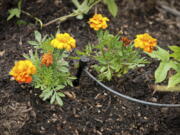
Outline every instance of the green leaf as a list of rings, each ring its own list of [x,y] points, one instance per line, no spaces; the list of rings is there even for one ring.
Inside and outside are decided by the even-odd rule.
[[[110,80],[111,80],[112,76],[110,69],[108,67],[107,75],[107,79]]]
[[[19,18],[21,13],[21,10],[17,8],[12,9],[8,10],[9,14],[10,14],[7,19],[7,21],[8,21],[14,17],[15,17]]]
[[[37,31],[34,32],[35,36],[35,39],[39,42],[41,42],[42,38],[41,33]]]
[[[35,46],[38,46],[40,44],[38,42],[34,41],[28,41],[28,44]]]
[[[169,48],[175,53],[173,53],[169,56],[176,58],[174,59],[180,60],[180,47],[176,46],[169,46]]]
[[[63,102],[61,98],[57,95],[56,94],[56,99],[57,103],[61,106],[63,106]]]
[[[22,0],[19,0],[18,5],[18,9],[21,10]]]
[[[48,97],[49,99],[51,95],[52,97],[53,91],[47,91],[49,92],[44,92],[43,97],[44,95],[43,99],[44,101],[48,99]]]
[[[56,98],[56,94],[55,92],[51,98],[50,103],[51,104],[53,104]]]
[[[155,73],[155,77],[156,83],[158,83],[164,81],[167,75],[168,70],[174,66],[174,64],[173,66],[171,62],[161,62],[159,66],[156,70]]]
[[[168,61],[170,56],[169,52],[164,49],[163,49],[159,47],[158,46],[158,50],[154,51],[151,53],[146,53],[152,58],[156,58],[163,61]]]
[[[72,0],[73,4],[77,7],[75,8],[79,8],[81,6],[78,0]]]
[[[63,66],[59,68],[60,71],[65,73],[69,72],[69,69],[67,67],[63,67]]]
[[[107,68],[106,67],[102,67],[100,70],[101,73],[105,71]]]
[[[110,13],[115,17],[117,14],[118,10],[117,3],[116,5],[115,0],[104,0],[104,2],[107,6]]]
[[[168,83],[168,87],[173,87],[180,83],[180,73],[177,73],[171,77],[170,78]]]
[[[81,51],[77,50],[76,49],[76,54],[79,55],[85,55],[85,53]]]
[[[26,21],[22,20],[18,20],[17,19],[16,24],[21,25],[26,25],[28,23]]]
[[[66,86],[62,85],[58,85],[54,90],[59,90],[64,88]]]
[[[58,95],[61,97],[65,97],[65,96],[62,92],[58,92]]]

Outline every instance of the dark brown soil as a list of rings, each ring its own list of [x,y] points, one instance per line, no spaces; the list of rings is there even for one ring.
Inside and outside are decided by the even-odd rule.
[[[31,47],[26,42],[33,39],[33,30],[38,28],[33,19],[27,17],[22,14],[21,19],[25,20],[28,24],[19,26],[16,24],[17,18],[7,22],[4,15],[0,23],[0,29],[1,33],[0,38],[0,135],[180,135],[180,108],[162,108],[146,106],[130,102],[114,95],[106,91],[94,82],[84,73],[82,76],[79,87],[69,88],[65,90],[68,95],[64,100],[64,106],[61,107],[42,101],[38,96],[41,90],[35,89],[28,85],[18,84],[10,79],[8,73],[16,60],[23,59],[22,53],[27,53]],[[117,0],[119,11],[117,18],[112,18],[104,5],[99,5],[97,9],[99,13],[102,13],[110,18],[109,29],[114,33],[120,32],[132,39],[138,34],[148,32],[159,40],[159,45],[166,49],[168,45],[180,45],[180,34],[179,36],[180,26],[177,17],[165,12],[161,11],[154,7],[150,7],[149,10],[143,10],[142,6],[148,4],[142,1],[140,8],[136,5],[135,9],[128,7],[127,3]],[[148,101],[167,103],[180,103],[179,97],[179,93],[155,93],[153,96],[153,91],[149,86],[154,83],[153,73],[158,64],[156,60],[149,65],[135,70],[129,73],[122,79],[107,83],[108,86],[118,89],[128,95]],[[59,4],[54,5],[54,1],[45,0],[41,2],[27,0],[23,7],[25,10],[42,19],[43,22],[47,22],[57,17],[70,13],[74,7],[71,3],[59,0]],[[76,38],[78,45],[77,49],[82,49],[87,43],[95,40],[95,34],[87,25],[88,18],[95,12],[91,10],[90,14],[85,16],[83,20],[78,20],[73,18],[59,25],[61,31],[70,33]],[[53,24],[40,30],[44,34],[55,34],[58,24]],[[180,2],[176,0],[174,6],[177,10]],[[10,5],[6,7],[11,7],[14,5]]]

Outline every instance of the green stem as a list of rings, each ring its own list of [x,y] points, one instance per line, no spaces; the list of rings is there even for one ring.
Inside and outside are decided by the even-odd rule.
[[[78,11],[79,12],[74,12],[68,15],[63,16],[50,21],[48,23],[44,24],[43,23],[43,27],[45,27],[56,22],[61,22],[65,21],[70,18],[73,17],[83,14],[84,14],[84,12]],[[100,2],[102,1],[100,0],[98,0],[96,1],[89,6],[89,10],[94,6]]]
[[[42,29],[43,24],[41,20],[38,18],[25,11],[21,10],[22,13],[34,19],[40,24],[40,25]]]
[[[180,92],[180,85],[172,87],[169,87],[165,85],[154,85],[153,87],[155,91],[166,92]]]
[[[76,13],[74,12],[68,15],[57,18],[48,22],[49,23],[43,24],[43,27],[45,27],[53,23],[58,22],[62,22],[72,17],[77,16],[83,13],[80,12]]]

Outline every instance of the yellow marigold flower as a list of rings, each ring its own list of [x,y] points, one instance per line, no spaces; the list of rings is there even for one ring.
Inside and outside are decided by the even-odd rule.
[[[51,53],[46,53],[44,54],[43,55],[41,61],[41,65],[46,65],[47,67],[53,64],[53,57]]]
[[[67,33],[63,33],[65,34],[56,34],[55,40],[54,38],[51,42],[51,44],[52,46],[59,49],[66,49],[68,51],[72,51],[70,50],[76,47],[76,40]]]
[[[88,22],[91,28],[92,28],[97,31],[100,29],[106,29],[108,26],[106,22],[110,20],[106,17],[104,17],[100,14],[96,14],[91,18],[90,18]]]
[[[157,45],[157,39],[154,38],[149,35],[150,34],[144,33],[146,34],[141,34],[137,35],[135,40],[134,41],[134,45],[136,48],[140,48],[144,50],[146,52],[147,52],[151,53],[156,45]]]
[[[32,80],[32,76],[30,76],[36,73],[36,68],[31,61],[27,60],[21,60],[17,62],[16,62],[14,67],[13,67],[9,73],[11,75],[15,78],[14,79],[20,83],[30,83]]]

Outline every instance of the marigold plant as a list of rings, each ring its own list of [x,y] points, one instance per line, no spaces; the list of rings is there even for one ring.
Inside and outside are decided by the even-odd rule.
[[[76,42],[68,33],[62,34],[56,34],[55,38],[47,36],[47,35],[43,37],[42,36],[38,31],[35,31],[35,41],[29,41],[28,43],[34,46],[35,50],[34,52],[30,50],[28,55],[24,53],[24,57],[28,60],[17,62],[10,72],[10,76],[11,75],[19,82],[31,83],[35,88],[39,88],[42,92],[40,96],[43,100],[49,100],[51,104],[53,103],[61,105],[63,105],[63,102],[61,98],[65,96],[62,91],[66,86],[72,86],[72,80],[76,79],[70,74],[69,69],[69,65],[67,61],[66,60],[69,54],[70,50],[76,47]]]
[[[98,40],[97,44],[95,44],[87,45],[84,51],[76,51],[78,55],[82,55],[90,57],[91,59],[96,61],[94,65],[90,66],[98,73],[98,78],[103,81],[106,80],[110,80],[114,77],[120,77],[125,74],[131,69],[142,66],[148,62],[142,56],[141,58],[140,51],[135,49],[132,43],[127,46],[125,46],[123,41],[119,39],[121,39],[120,35],[113,35],[111,34],[107,31],[98,31],[97,34]]]
[[[100,30],[101,29],[106,29],[108,27],[107,22],[108,21],[110,20],[106,17],[104,17],[100,14],[96,14],[91,18],[90,18],[88,22],[91,28],[92,28],[96,31]]]
[[[134,46],[140,48],[142,48],[145,52],[147,54],[152,58],[156,59],[160,61],[160,63],[154,74],[155,78],[155,83],[159,83],[163,82],[166,78],[168,79],[168,83],[167,87],[162,86],[155,86],[156,90],[161,90],[161,91],[166,89],[168,92],[168,90],[179,89],[180,87],[180,47],[176,46],[169,46],[171,53],[168,51],[158,46],[157,45],[157,39],[151,37],[149,34],[146,33],[144,34],[137,35],[137,37],[134,42]],[[168,72],[173,71],[170,76],[168,76]],[[154,49],[155,48],[157,49]]]
[[[157,45],[157,39],[154,38],[149,35],[150,34],[144,33],[146,34],[141,34],[137,35],[135,40],[134,41],[134,45],[136,48],[140,48],[144,50],[146,52],[147,52],[151,53],[156,45]]]
[[[36,68],[30,60],[21,60],[17,62],[16,62],[14,67],[13,67],[9,73],[11,75],[15,78],[14,79],[20,83],[30,83],[32,80],[32,75],[36,73]]]

